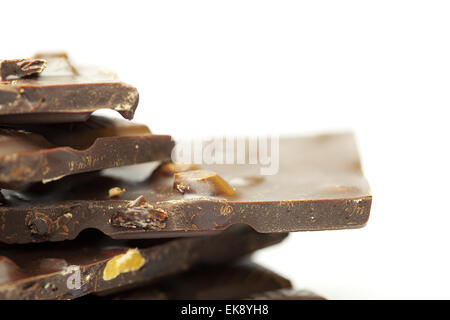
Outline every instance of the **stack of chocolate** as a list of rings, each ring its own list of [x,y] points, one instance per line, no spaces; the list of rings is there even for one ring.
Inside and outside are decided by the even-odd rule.
[[[170,156],[175,145],[170,136],[153,134],[146,126],[130,122],[138,104],[138,90],[120,81],[113,73],[72,66],[66,54],[40,54],[30,59],[5,60],[0,63],[0,203],[0,299],[72,299],[76,298],[143,299],[320,299],[312,293],[292,290],[290,281],[252,262],[248,257],[252,252],[282,242],[289,232],[353,228],[363,226],[369,217],[371,198],[370,189],[362,174],[357,150],[352,134],[323,135],[314,137],[281,139],[279,143],[279,169],[271,175],[263,175],[255,164],[201,165],[173,163]],[[100,109],[114,109],[128,120],[90,114]],[[300,253],[293,252],[293,263],[299,260]]]

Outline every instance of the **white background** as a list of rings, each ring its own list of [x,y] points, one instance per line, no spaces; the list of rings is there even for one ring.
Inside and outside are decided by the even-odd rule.
[[[140,91],[140,103],[135,119],[148,124],[155,133],[170,133],[177,137],[229,134],[248,134],[267,133],[298,134],[346,130],[356,132],[365,171],[373,192],[373,207],[368,225],[364,229],[291,234],[285,243],[258,253],[255,259],[291,279],[298,288],[308,288],[331,299],[402,298],[450,298],[449,216],[450,166],[448,135],[450,93],[450,2],[446,1],[222,1],[1,1],[0,55],[4,58],[27,57],[40,50],[67,50],[76,63],[96,64],[117,71],[123,80],[135,85]]]

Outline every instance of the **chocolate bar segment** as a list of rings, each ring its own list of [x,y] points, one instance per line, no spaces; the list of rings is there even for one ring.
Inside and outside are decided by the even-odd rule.
[[[34,71],[37,67],[36,61],[46,61],[47,65],[38,77],[13,79],[6,79],[0,83],[0,123],[41,123],[74,122],[87,120],[92,112],[101,109],[112,109],[118,111],[125,119],[132,119],[139,100],[138,91],[133,87],[118,80],[115,74],[90,68],[74,67],[69,61],[66,54],[57,54],[53,55],[43,54],[29,60]],[[18,76],[29,72],[25,70],[14,71]],[[13,72],[8,68],[4,67],[7,75]]]
[[[18,78],[30,76],[35,75],[41,73],[46,68],[47,61],[42,59],[16,59],[12,60],[4,60],[0,62],[0,75],[1,79],[5,80],[11,76]]]
[[[291,288],[291,282],[287,279],[278,274],[248,260],[217,266],[201,266],[187,272],[173,276],[169,276],[141,287],[113,294],[103,297],[104,299],[127,300],[211,300],[234,299],[242,299],[268,291]]]
[[[361,172],[359,158],[352,134],[339,134],[313,137],[281,139],[279,146],[279,169],[276,174],[261,176],[257,166],[247,165],[226,165],[202,166],[202,169],[217,173],[222,184],[209,183],[209,179],[199,182],[207,185],[200,194],[179,192],[174,186],[176,166],[170,170],[165,165],[153,172],[153,167],[144,166],[111,169],[106,172],[76,175],[19,193],[3,190],[4,203],[0,208],[0,241],[8,243],[21,243],[72,239],[84,229],[95,228],[114,238],[156,238],[201,235],[205,232],[213,232],[225,229],[234,224],[246,224],[262,233],[345,229],[363,226],[368,221],[372,197],[369,187]],[[44,215],[49,232],[38,234],[30,229],[29,221],[36,219],[37,215]],[[120,197],[109,198],[109,189],[119,187],[126,190]],[[223,190],[223,181],[233,188],[235,194],[229,195],[217,191]],[[142,205],[137,207],[139,214],[129,206],[139,198]],[[58,219],[64,219],[66,228],[62,230]],[[70,219],[63,218],[70,212]],[[190,167],[180,166],[184,171]]]
[[[9,126],[0,126],[0,187],[9,189],[20,190],[25,188],[31,183],[53,181],[72,174],[152,161],[160,161],[170,159],[171,151],[174,145],[170,136],[162,135],[153,135],[145,125],[135,124],[124,120],[93,116],[86,123],[56,124],[44,126],[33,125]]]
[[[6,245],[0,248],[0,299],[71,299],[95,292],[100,292],[143,283],[187,270],[192,267],[201,264],[216,264],[225,263],[251,253],[256,250],[278,243],[285,238],[288,234],[260,234],[244,226],[237,226],[220,234],[212,236],[158,240],[120,241],[94,236],[90,233],[84,233],[80,238],[70,242],[35,244],[24,246],[14,246]]]

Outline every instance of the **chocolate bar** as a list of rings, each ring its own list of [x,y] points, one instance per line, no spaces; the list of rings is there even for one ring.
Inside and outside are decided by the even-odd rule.
[[[6,245],[0,248],[0,299],[71,299],[95,292],[100,292],[135,284],[143,283],[183,271],[200,264],[220,264],[239,258],[259,249],[281,242],[288,234],[260,234],[245,226],[237,226],[214,236],[168,239],[136,240],[132,241],[112,240],[92,232],[86,232],[74,241],[16,246]]]
[[[236,299],[243,299],[263,292],[281,289],[291,288],[291,282],[287,279],[257,264],[251,262],[247,260],[218,266],[209,266],[198,267],[193,270],[173,276],[166,277],[163,279],[148,284],[142,287],[113,294],[103,297],[105,299],[128,300],[209,300]]]
[[[88,121],[80,123],[62,124],[55,124],[44,126],[35,125],[7,126],[0,126],[0,188],[19,190],[23,189],[33,182],[49,182],[72,174],[146,162],[168,160],[174,144],[170,136],[162,135],[153,135],[145,125],[136,124],[122,120],[96,116],[92,116]]]
[[[32,59],[22,61],[16,60],[9,60],[2,63],[2,78],[12,75],[22,77],[17,79],[5,79],[0,82],[0,123],[49,123],[85,121],[93,111],[106,108],[116,110],[126,119],[132,119],[139,100],[138,91],[133,87],[118,80],[114,73],[88,68],[79,68],[72,65],[66,54],[38,54]],[[36,75],[25,79],[23,75]]]
[[[97,172],[70,176],[62,180],[28,189],[21,193],[6,190],[2,190],[4,198],[0,207],[0,241],[8,243],[22,243],[73,239],[84,229],[95,228],[114,238],[156,238],[204,235],[223,230],[234,224],[246,224],[263,233],[344,229],[364,226],[369,217],[372,196],[368,185],[362,174],[358,155],[352,134],[337,134],[313,137],[281,139],[279,146],[279,169],[277,174],[261,176],[257,167],[250,165],[219,165],[203,166],[200,170],[194,165],[165,164],[154,171],[146,166],[110,169],[101,173]],[[110,198],[108,191],[113,188],[126,189],[119,197]]]

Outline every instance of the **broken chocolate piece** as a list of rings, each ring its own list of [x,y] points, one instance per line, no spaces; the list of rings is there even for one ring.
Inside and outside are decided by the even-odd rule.
[[[362,174],[357,150],[352,134],[338,134],[313,137],[281,139],[279,146],[279,169],[276,174],[254,179],[250,177],[261,177],[258,166],[252,165],[225,165],[205,166],[205,170],[215,171],[237,191],[233,197],[196,194],[183,194],[173,188],[174,177],[156,174],[144,180],[134,181],[132,176],[141,178],[148,177],[153,169],[142,164],[137,168],[115,168],[101,174],[96,172],[66,177],[63,181],[58,181],[27,190],[21,193],[4,190],[5,204],[0,207],[0,241],[8,243],[22,243],[42,241],[41,237],[31,233],[25,222],[27,215],[37,211],[47,215],[55,224],[58,218],[69,212],[73,217],[67,224],[67,233],[60,229],[46,236],[46,240],[57,241],[75,238],[83,229],[96,228],[115,238],[137,238],[193,236],[225,229],[234,224],[247,224],[262,233],[343,229],[361,227],[368,221],[372,197],[368,184]],[[132,228],[111,223],[115,214],[127,209],[127,205],[142,195],[150,206],[161,209],[167,216],[164,228],[159,230]],[[119,199],[109,199],[108,190],[116,185],[127,190]]]
[[[120,210],[111,217],[111,224],[115,226],[130,228],[137,228],[147,230],[160,230],[166,227],[165,221],[167,220],[167,214],[162,209],[153,207],[142,195],[128,204],[124,210]]]
[[[247,261],[234,262],[236,263],[214,266],[202,266],[181,274],[164,278],[141,287],[108,295],[102,298],[106,299],[127,300],[160,300],[164,299],[189,300],[211,300],[234,299],[244,299],[256,294],[262,294],[263,292],[281,289],[291,288],[291,282],[287,279],[257,264]]]
[[[12,76],[20,78],[37,74],[42,73],[45,68],[47,63],[46,60],[40,59],[16,59],[12,60],[4,60],[0,62],[0,73],[1,79],[6,80],[8,76]]]
[[[36,56],[47,60],[47,67],[37,78],[7,80],[0,83],[0,123],[39,123],[74,122],[87,120],[92,112],[103,108],[117,110],[125,119],[132,119],[138,103],[139,95],[137,89],[117,80],[116,75],[110,72],[98,71],[87,68],[75,68],[69,61],[66,55],[51,55],[46,54]]]
[[[152,161],[161,161],[169,159],[174,145],[169,136],[161,135],[152,135],[150,131],[145,125],[135,124],[124,120],[93,116],[87,122],[68,124],[56,124],[44,126],[32,125],[23,125],[18,128],[11,126],[0,126],[0,187],[10,189],[20,190],[35,182],[46,182],[53,181],[72,174]]]
[[[254,251],[281,242],[287,234],[260,234],[244,226],[237,226],[218,235],[212,236],[157,240],[121,241],[113,240],[86,232],[79,238],[70,242],[35,244],[24,246],[6,246],[0,247],[0,261],[11,262],[4,268],[0,262],[0,299],[71,299],[91,293],[116,289],[124,286],[141,284],[183,271],[200,264],[221,264],[249,254]],[[48,270],[48,261],[43,263],[44,259],[57,259],[66,263],[59,262],[54,266],[60,270]]]

